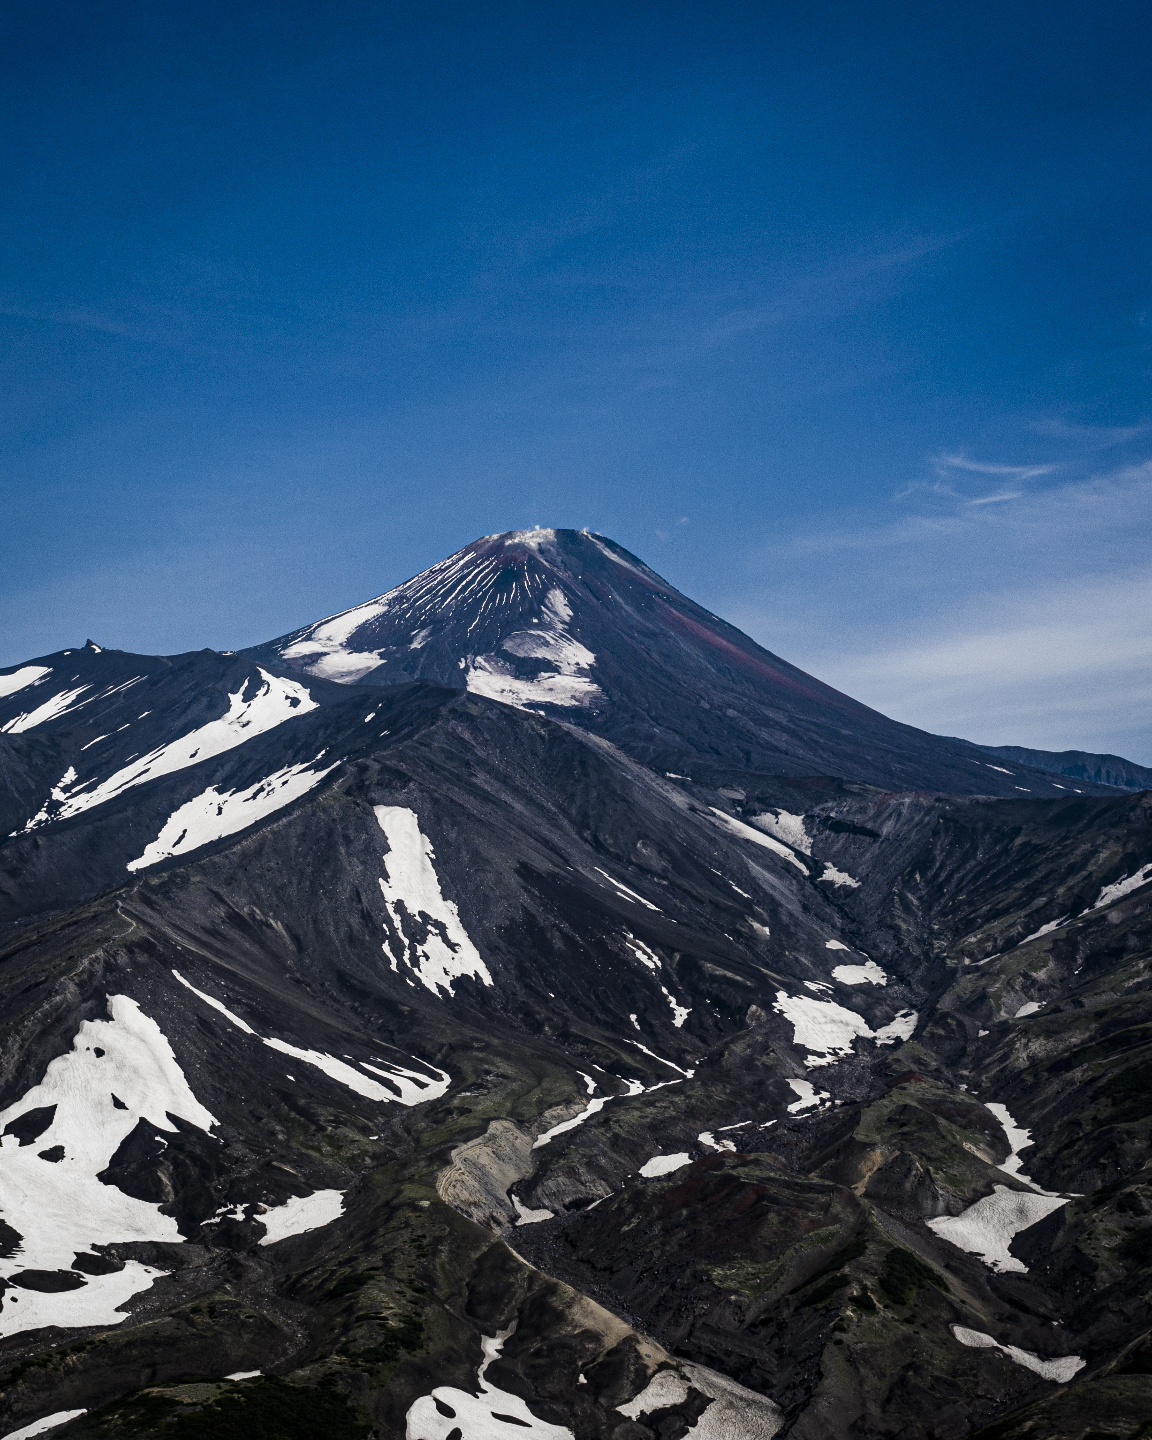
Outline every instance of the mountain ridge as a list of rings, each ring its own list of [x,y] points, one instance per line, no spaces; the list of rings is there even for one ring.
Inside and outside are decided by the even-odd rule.
[[[0,685],[0,1428],[51,1422],[63,1440],[282,1433],[290,1415],[312,1439],[508,1440],[525,1428],[554,1440],[976,1439],[1137,1433],[1152,1410],[1152,1173],[1148,1159],[1152,1033],[1152,795],[1050,784],[1040,797],[1031,770],[983,766],[1001,794],[869,781],[972,775],[971,747],[897,726],[770,661],[752,670],[710,636],[759,661],[759,648],[599,544],[530,534],[510,548],[499,538],[423,583],[440,587],[318,649],[285,656],[305,632],[238,654],[135,657],[91,645],[10,668]],[[304,661],[384,652],[400,662],[391,685],[310,673]]]

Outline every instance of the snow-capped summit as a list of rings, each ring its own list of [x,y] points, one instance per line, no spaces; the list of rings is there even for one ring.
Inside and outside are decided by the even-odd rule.
[[[1054,780],[1030,770],[1026,779],[989,765],[974,747],[899,724],[788,663],[684,595],[633,554],[603,535],[569,529],[540,528],[485,536],[380,596],[246,652],[252,660],[319,679],[376,686],[415,680],[431,681],[571,722],[601,735],[653,769],[716,780],[736,770],[787,776],[832,775],[885,788],[945,790],[962,793],[1058,795]]]

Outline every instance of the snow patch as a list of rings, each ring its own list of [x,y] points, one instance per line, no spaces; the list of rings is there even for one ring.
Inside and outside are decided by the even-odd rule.
[[[1014,1190],[1002,1185],[995,1185],[992,1195],[981,1198],[958,1216],[928,1219],[927,1223],[934,1232],[959,1248],[976,1255],[994,1271],[1026,1273],[1028,1266],[1010,1254],[1009,1247],[1016,1234],[1030,1227],[1067,1202],[1064,1198]]]
[[[1068,923],[1069,917],[1065,916],[1043,925],[1012,947],[1014,950],[1034,940],[1052,932]]]
[[[478,979],[486,986],[493,986],[493,979],[460,920],[456,904],[443,896],[433,863],[434,853],[430,840],[421,832],[416,812],[400,806],[374,806],[374,814],[390,845],[384,858],[388,875],[378,881],[395,931],[382,947],[391,957],[391,969],[398,973],[398,959],[437,997],[443,988],[451,998],[455,980],[466,976]]]
[[[344,1212],[344,1191],[328,1188],[303,1197],[292,1197],[282,1204],[258,1214],[256,1218],[265,1226],[265,1236],[258,1242],[262,1246],[271,1245],[284,1239],[329,1225]]]
[[[710,808],[717,823],[731,834],[770,850],[790,862],[807,877],[808,871],[804,864],[787,845],[741,821],[714,806]]]
[[[856,1037],[872,1039],[875,1034],[862,1016],[831,1001],[814,1000],[808,997],[789,997],[785,991],[777,991],[773,1009],[784,1016],[794,1027],[793,1043],[810,1051],[805,1063],[809,1069],[832,1064],[837,1059],[853,1054],[853,1042]]]
[[[712,1131],[699,1132],[697,1138],[698,1142],[715,1151],[720,1152],[726,1151],[736,1153],[737,1146],[730,1140],[717,1141]]]
[[[825,862],[824,872],[819,878],[820,882],[827,882],[838,887],[859,888],[861,882],[845,872],[839,870],[829,862]]]
[[[156,839],[147,846],[141,856],[127,864],[128,871],[138,871],[175,856],[189,853],[203,846],[241,831],[288,805],[318,785],[340,762],[317,771],[307,768],[312,761],[282,768],[245,790],[219,793],[213,785],[175,810],[161,829]]]
[[[996,1348],[1016,1363],[1035,1372],[1047,1380],[1063,1384],[1067,1383],[1087,1364],[1083,1358],[1073,1355],[1046,1360],[1015,1346],[1001,1344],[988,1334],[955,1324],[950,1327],[955,1338],[962,1344],[971,1348]]]
[[[0,1141],[0,1213],[22,1237],[8,1274],[18,1288],[23,1270],[69,1271],[77,1254],[98,1246],[141,1241],[182,1242],[175,1218],[161,1214],[159,1206],[134,1198],[96,1178],[142,1119],[161,1131],[174,1132],[173,1115],[207,1132],[218,1122],[194,1096],[164,1034],[130,997],[118,994],[107,998],[111,1020],[82,1021],[70,1052],[50,1061],[42,1081],[0,1114],[0,1130],[31,1109],[52,1108],[51,1124],[34,1141],[23,1146],[13,1133]],[[122,1269],[106,1275],[84,1276],[81,1287],[57,1292],[23,1289],[7,1291],[0,1312],[0,1336],[50,1325],[69,1327],[120,1324],[128,1317],[118,1308],[165,1272],[130,1260]],[[64,1153],[56,1164],[42,1159],[39,1152],[60,1147]]]
[[[812,1082],[803,1079],[789,1078],[787,1083],[799,1099],[786,1106],[788,1114],[798,1114],[813,1108],[822,1108],[825,1102],[831,1102],[831,1094],[816,1089]]]
[[[854,965],[844,964],[834,967],[831,973],[833,978],[842,984],[852,986],[868,983],[879,986],[886,986],[888,978],[885,971],[872,960],[868,960],[862,965]]]
[[[638,1173],[644,1178],[655,1178],[672,1172],[690,1163],[690,1155],[686,1152],[659,1154],[649,1159],[640,1169]]]
[[[874,1037],[876,1045],[886,1045],[910,1039],[914,1033],[918,1020],[918,1012],[911,1010],[903,1010],[893,1020],[876,1031]]]
[[[528,1209],[516,1194],[511,1197],[518,1218],[515,1223],[519,1226],[527,1224],[538,1223],[555,1218],[552,1212],[546,1209]]]
[[[1019,1152],[1033,1144],[1030,1130],[1017,1125],[1006,1106],[993,1101],[985,1106],[1001,1123],[1010,1147],[1010,1155],[998,1168],[1031,1188],[1029,1192],[1016,1191],[997,1185],[992,1195],[982,1198],[956,1217],[942,1217],[927,1221],[930,1227],[959,1248],[978,1255],[994,1270],[1026,1273],[1028,1268],[1008,1251],[1013,1237],[1068,1202],[1069,1197],[1045,1191],[1021,1171]]]
[[[1095,910],[1107,906],[1148,882],[1152,877],[1152,862],[1149,862],[1133,874],[1104,887],[1091,909]]]
[[[806,832],[803,815],[793,814],[782,809],[774,812],[767,812],[750,817],[751,824],[782,841],[789,846],[811,856],[812,841]]]
[[[836,940],[828,940],[825,944],[825,949],[845,951],[850,952],[850,947]]]
[[[484,1377],[490,1363],[500,1356],[504,1342],[513,1332],[514,1326],[492,1337],[480,1337],[484,1359],[477,1372],[476,1394],[449,1386],[439,1386],[413,1402],[406,1415],[406,1440],[446,1440],[451,1433],[463,1440],[574,1440],[572,1430],[536,1418],[522,1399],[487,1382]]]
[[[1030,1001],[1022,1005],[1015,1013],[1014,1018],[1018,1019],[1023,1018],[1038,1012],[1043,1008],[1044,1002]]]
[[[707,1396],[710,1402],[688,1433],[692,1440],[772,1440],[784,1424],[784,1415],[773,1401],[708,1368],[686,1361],[677,1361],[679,1371],[660,1370],[640,1394],[625,1404],[617,1407],[618,1412],[632,1420],[681,1403],[688,1398],[689,1385]]]

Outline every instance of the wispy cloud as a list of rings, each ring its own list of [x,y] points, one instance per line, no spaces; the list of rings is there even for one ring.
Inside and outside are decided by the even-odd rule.
[[[1008,508],[955,503],[945,513],[909,515],[883,526],[855,517],[841,529],[777,539],[748,562],[760,581],[740,595],[712,598],[709,607],[726,614],[770,648],[889,715],[937,733],[959,734],[981,742],[1109,750],[1152,764],[1152,466],[1152,462],[1031,493],[1022,490]]]
[[[1120,427],[1090,426],[1070,423],[1060,418],[1049,418],[1034,422],[1030,428],[1036,433],[1057,440],[1070,443],[1081,449],[1096,451],[1118,446],[1147,433],[1151,427],[1146,422]]]
[[[973,460],[961,455],[942,454],[935,457],[933,462],[940,474],[946,474],[950,471],[957,470],[986,475],[1011,477],[1021,481],[1039,477],[1051,473],[1060,467],[1054,463],[1042,465],[1014,465]]]

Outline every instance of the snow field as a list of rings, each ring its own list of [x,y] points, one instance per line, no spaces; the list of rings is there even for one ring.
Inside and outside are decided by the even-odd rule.
[[[384,858],[387,874],[378,881],[396,931],[404,963],[426,988],[438,996],[441,989],[453,996],[453,981],[464,976],[475,977],[488,987],[493,984],[491,975],[462,924],[455,904],[443,896],[433,863],[434,853],[430,840],[421,832],[415,812],[402,806],[373,806],[377,821],[390,846]],[[411,925],[405,925],[404,916],[423,921],[424,939],[410,938]],[[398,956],[393,952],[396,941],[389,940],[382,948],[391,956],[392,971],[398,972]]]
[[[346,643],[354,632],[385,613],[389,607],[389,599],[397,593],[395,589],[385,595],[314,625],[299,638],[280,652],[285,659],[314,657],[305,667],[310,675],[343,683],[352,683],[380,665],[380,656],[375,651],[358,652],[348,647]]]
[[[516,676],[511,667],[495,655],[480,655],[473,660],[466,673],[466,686],[470,692],[522,708],[543,704],[578,708],[602,697],[602,693],[588,673],[596,661],[596,655],[573,637],[565,627],[573,613],[562,591],[554,585],[545,597],[542,610],[542,623],[538,627],[514,632],[503,641],[500,648],[512,656],[542,661],[553,668],[527,680]]]
[[[824,872],[819,878],[821,882],[827,882],[837,887],[859,888],[860,882],[849,874],[839,870],[829,862],[825,862]]]
[[[155,840],[146,847],[141,856],[127,864],[128,871],[140,870],[180,854],[186,854],[212,842],[241,831],[290,804],[313,788],[341,762],[337,762],[319,771],[309,770],[307,762],[282,768],[245,790],[219,793],[213,785],[178,808],[165,823]]]

